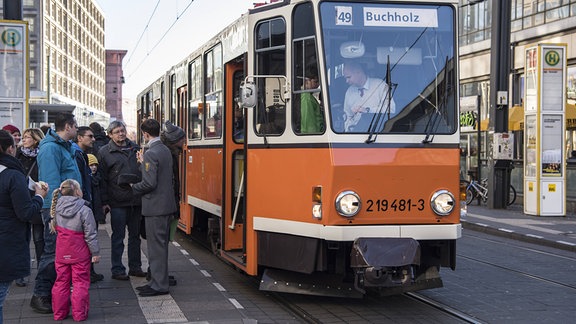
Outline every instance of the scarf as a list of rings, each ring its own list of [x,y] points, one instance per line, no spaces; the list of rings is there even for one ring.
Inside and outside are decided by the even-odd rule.
[[[31,148],[21,147],[21,151],[24,156],[29,157],[35,157],[37,156],[39,151],[39,147],[33,148]]]

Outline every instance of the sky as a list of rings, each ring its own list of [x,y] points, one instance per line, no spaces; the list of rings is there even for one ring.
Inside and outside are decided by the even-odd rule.
[[[182,60],[189,54],[253,7],[253,2],[264,2],[256,0],[96,0],[105,17],[105,49],[128,50],[123,62],[123,67],[125,82],[123,89],[123,98],[135,101],[137,94],[157,79],[168,69]]]

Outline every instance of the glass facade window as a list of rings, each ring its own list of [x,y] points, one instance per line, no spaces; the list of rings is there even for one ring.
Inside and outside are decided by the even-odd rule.
[[[492,1],[486,1],[478,3],[469,3],[467,0],[462,2],[460,9],[460,46],[465,45],[485,40],[490,38],[490,33],[492,21],[492,17],[491,13],[492,7]]]
[[[512,0],[511,7],[511,31],[513,32],[542,25],[548,23],[574,16],[576,16],[576,0]],[[460,0],[460,45],[466,45],[490,39],[491,35],[492,13],[492,0],[487,0],[480,2],[473,2],[466,0]]]

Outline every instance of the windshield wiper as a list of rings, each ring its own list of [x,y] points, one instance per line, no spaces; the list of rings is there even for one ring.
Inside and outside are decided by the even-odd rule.
[[[426,134],[424,140],[423,138],[422,143],[427,144],[432,142],[434,138],[435,133],[441,119],[441,113],[439,108],[431,102],[425,97],[420,94],[418,95],[431,105],[434,109],[434,110],[427,123],[425,129]],[[440,108],[445,109],[448,96],[448,81],[447,77],[448,63],[448,56],[446,56],[444,68],[444,88],[440,97],[438,101]]]
[[[391,81],[391,77],[390,58],[388,54],[387,59],[387,66],[386,70],[385,83],[387,87],[387,92],[384,99],[380,105],[378,111],[373,117],[370,123],[369,128],[369,135],[365,142],[367,144],[375,142],[377,135],[381,130],[377,132],[376,129],[381,125],[380,129],[384,128],[384,120],[382,115],[382,110],[386,102],[386,109],[388,120],[390,120],[390,113],[393,91],[393,85]]]
[[[438,107],[435,105],[429,100],[421,94],[418,95],[435,109],[434,110],[432,114],[428,120],[425,128],[426,134],[426,135],[422,142],[423,144],[431,143],[433,139],[432,130],[433,129],[436,122],[437,117],[440,113]],[[432,121],[432,125],[431,127],[431,123]]]

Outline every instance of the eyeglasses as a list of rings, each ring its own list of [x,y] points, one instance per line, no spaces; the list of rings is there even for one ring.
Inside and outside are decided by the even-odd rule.
[[[82,135],[83,137],[87,137],[94,138],[94,135],[92,134],[88,134],[86,135]]]

